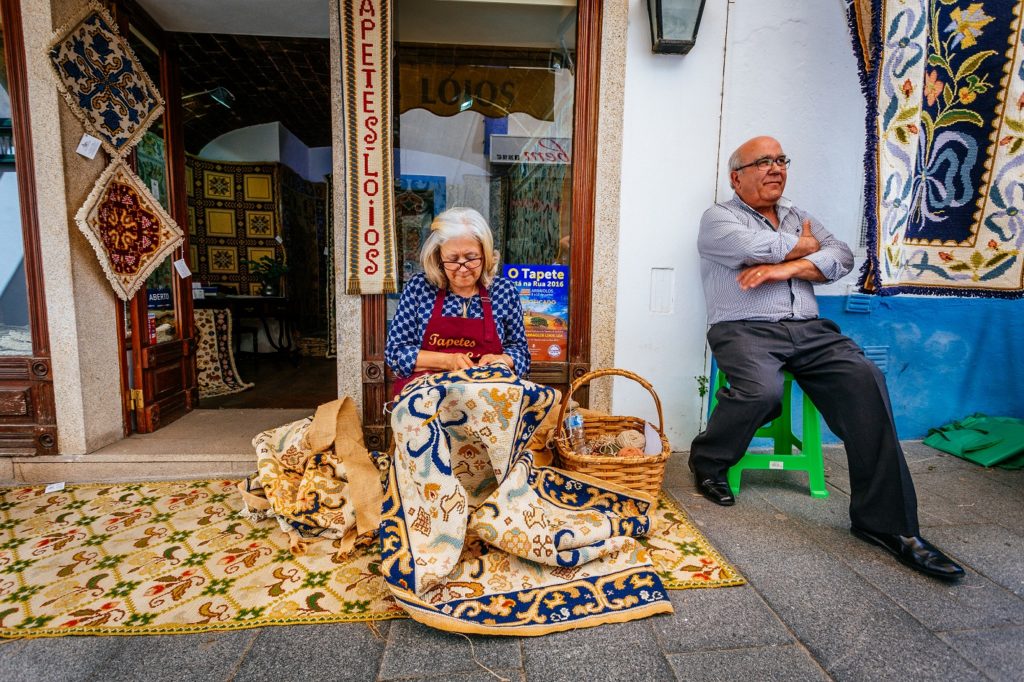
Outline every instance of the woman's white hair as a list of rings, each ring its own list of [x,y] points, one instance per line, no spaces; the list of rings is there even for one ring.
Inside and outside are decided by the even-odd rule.
[[[499,263],[499,254],[494,249],[493,237],[491,229],[481,214],[474,209],[466,207],[456,207],[447,210],[436,216],[431,224],[431,231],[421,248],[420,261],[428,281],[440,288],[448,288],[449,281],[441,263],[441,247],[449,240],[462,237],[474,237],[480,244],[483,261],[479,281],[482,286],[489,287],[497,272]]]

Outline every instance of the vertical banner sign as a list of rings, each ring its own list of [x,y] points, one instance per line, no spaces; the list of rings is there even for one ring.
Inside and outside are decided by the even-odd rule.
[[[567,362],[568,320],[568,267],[559,265],[510,265],[503,267],[504,277],[513,283],[519,292],[524,316],[524,325],[532,360],[536,362]]]
[[[346,294],[369,294],[392,293],[396,292],[396,263],[394,231],[391,110],[391,67],[392,29],[391,0],[340,0],[342,79],[346,166],[344,193],[347,225]]]

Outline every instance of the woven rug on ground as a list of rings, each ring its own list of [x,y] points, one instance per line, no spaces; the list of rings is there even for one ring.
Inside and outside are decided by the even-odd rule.
[[[50,494],[41,486],[0,489],[0,637],[166,634],[238,629],[276,625],[367,621],[406,617],[381,576],[379,546],[363,547],[347,555],[338,555],[341,539],[311,542],[305,553],[297,556],[289,550],[289,538],[271,521],[256,521],[246,516],[234,479],[172,482],[74,485]],[[716,554],[664,493],[654,514],[652,535],[647,539],[656,570],[669,588],[742,585],[742,578]]]
[[[91,3],[83,16],[57,32],[48,55],[57,77],[57,86],[73,112],[89,133],[98,138],[109,153],[116,157],[125,155],[163,111],[163,102],[159,92],[129,46],[116,30],[116,23],[98,3]]]
[[[342,97],[345,155],[347,173],[344,177],[343,201],[345,208],[347,255],[345,262],[346,294],[396,293],[397,273],[392,186],[393,180],[391,113],[392,69],[392,0],[336,0],[339,4],[341,25],[340,48],[342,73],[361,73],[360,78],[343,78]]]
[[[99,177],[93,190],[75,216],[76,223],[91,244],[107,277],[119,298],[128,302],[145,282],[147,277],[183,242],[183,232],[145,186],[123,161],[115,158]]]
[[[867,101],[866,208],[869,257],[861,281],[863,288],[884,294],[909,293],[949,295],[1017,297],[1024,295],[1024,260],[1020,257],[1024,236],[1024,49],[1021,27],[1024,1],[1018,0],[874,0],[868,12],[862,0],[847,6]]]
[[[254,384],[244,382],[238,372],[235,362],[233,347],[232,321],[230,309],[194,309],[197,344],[197,378],[200,398],[238,393],[254,386]]]
[[[456,372],[427,375],[406,387],[391,412],[395,448],[381,520],[382,571],[396,599],[414,619],[434,627],[455,632],[528,636],[630,620],[673,610],[646,548],[637,540],[649,531],[653,499],[604,482],[533,464],[532,454],[523,447],[558,399],[558,391],[517,378],[504,366],[495,365]]]

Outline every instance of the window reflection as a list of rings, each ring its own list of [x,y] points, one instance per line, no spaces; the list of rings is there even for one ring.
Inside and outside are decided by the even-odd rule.
[[[0,244],[5,245],[0,251],[0,356],[31,356],[33,352],[29,315],[28,294],[24,260],[24,246],[16,169],[16,156],[13,144],[13,125],[6,64],[0,49]],[[6,37],[0,24],[0,37]]]
[[[523,4],[443,2],[439,0],[398,0],[396,7],[395,99],[399,116],[395,138],[397,243],[401,285],[421,270],[417,257],[433,217],[447,208],[466,205],[479,211],[490,223],[503,266],[568,266],[571,242],[572,141],[575,82],[576,7],[573,3]],[[532,293],[523,288],[528,337],[533,323],[557,327],[563,337],[567,323],[567,289],[542,305],[528,300]],[[532,346],[535,361],[564,360],[564,342],[548,354],[552,340]],[[389,321],[397,306],[397,295],[388,304]]]

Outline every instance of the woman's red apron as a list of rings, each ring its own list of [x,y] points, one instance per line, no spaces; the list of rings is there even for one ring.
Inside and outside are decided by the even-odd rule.
[[[444,317],[442,311],[446,290],[441,288],[437,294],[432,314],[423,336],[421,350],[449,353],[469,353],[474,360],[489,354],[503,354],[503,348],[494,322],[489,294],[485,288],[480,286],[480,294],[484,318]],[[393,386],[393,396],[397,396],[406,385],[414,379],[438,370],[421,370],[405,378],[397,377]]]

